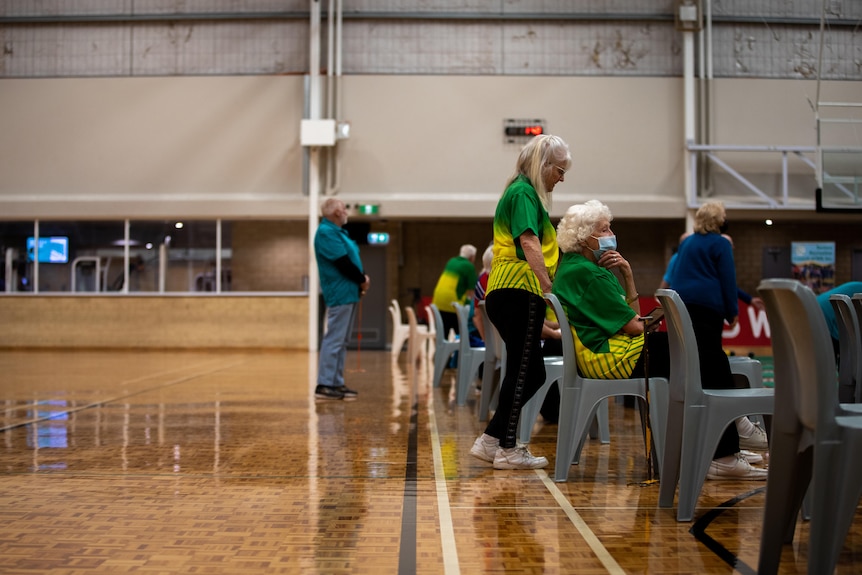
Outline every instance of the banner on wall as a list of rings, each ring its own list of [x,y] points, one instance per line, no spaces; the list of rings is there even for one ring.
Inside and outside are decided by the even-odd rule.
[[[728,347],[762,347],[771,346],[771,335],[766,312],[744,303],[740,299],[738,303],[739,309],[738,323],[733,329],[726,325],[722,334],[723,346]]]
[[[791,253],[792,277],[798,280],[818,294],[831,289],[835,286],[835,242],[792,242]]]
[[[760,310],[739,300],[739,317],[737,325],[731,329],[727,324],[722,334],[723,346],[727,348],[755,348],[771,346],[771,334],[765,311]],[[658,304],[654,298],[640,297],[641,310],[646,313]],[[661,331],[666,331],[666,326],[662,323]]]

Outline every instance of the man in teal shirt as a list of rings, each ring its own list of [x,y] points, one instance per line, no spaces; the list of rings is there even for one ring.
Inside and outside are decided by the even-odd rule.
[[[357,392],[346,387],[344,380],[344,363],[357,305],[361,296],[365,294],[370,284],[370,278],[364,273],[357,244],[349,236],[342,226],[347,223],[348,215],[344,203],[335,198],[328,198],[321,206],[322,220],[314,237],[314,247],[324,301],[327,308],[327,328],[322,340],[319,358],[318,376],[315,397],[319,399],[356,399]]]

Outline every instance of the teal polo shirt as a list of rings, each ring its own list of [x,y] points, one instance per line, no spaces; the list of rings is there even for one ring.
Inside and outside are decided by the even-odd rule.
[[[347,231],[325,218],[321,222],[315,234],[314,243],[315,253],[319,274],[321,287],[325,303],[329,307],[359,302],[360,292],[359,285],[344,276],[335,266],[333,262],[347,255],[352,263],[360,270],[364,270],[360,258],[359,247],[349,236]]]

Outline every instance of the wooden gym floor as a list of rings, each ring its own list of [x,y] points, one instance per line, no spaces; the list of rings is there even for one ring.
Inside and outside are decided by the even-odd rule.
[[[392,365],[388,351],[350,352],[346,378],[361,393],[357,401],[316,401],[311,393],[316,353],[8,351],[0,351],[0,397],[4,407],[0,438],[0,574],[162,574],[393,573],[454,574],[755,573],[764,503],[763,483],[707,481],[693,523],[677,523],[674,510],[657,509],[658,485],[643,485],[647,475],[637,410],[611,403],[611,445],[587,441],[580,465],[573,467],[567,484],[552,481],[556,431],[555,425],[537,426],[531,450],[551,460],[547,471],[496,471],[467,454],[482,425],[477,421],[475,395],[462,408],[452,405],[453,369],[446,372],[441,388],[429,389],[427,365],[410,378],[403,359]],[[805,573],[808,523],[799,522],[795,542],[784,551],[781,574]],[[845,544],[838,573],[862,573],[862,523],[858,520]]]

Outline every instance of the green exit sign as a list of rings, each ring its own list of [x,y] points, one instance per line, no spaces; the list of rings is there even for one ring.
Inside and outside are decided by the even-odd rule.
[[[356,209],[356,213],[359,215],[378,215],[380,206],[377,204],[357,204]]]

